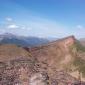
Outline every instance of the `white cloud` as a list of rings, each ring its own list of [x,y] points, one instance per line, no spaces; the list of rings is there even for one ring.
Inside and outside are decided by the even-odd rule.
[[[81,29],[84,27],[81,25],[77,25],[76,28]]]
[[[21,26],[20,25],[20,29],[25,30],[31,30],[32,28],[28,26],[23,26],[25,25]]]
[[[10,17],[6,17],[7,22],[8,21],[12,21],[12,18]]]
[[[19,28],[19,26],[15,24],[11,24],[6,27],[8,28],[10,29],[11,27],[12,29]]]
[[[4,26],[5,26],[6,30],[9,29],[17,30],[16,29],[22,30],[31,29],[31,28],[24,25],[20,25],[19,23],[19,25],[15,22],[14,21],[11,17],[7,17],[6,20],[6,22]]]

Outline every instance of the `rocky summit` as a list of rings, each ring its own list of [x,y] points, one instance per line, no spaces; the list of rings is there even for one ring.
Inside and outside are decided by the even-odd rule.
[[[44,44],[45,45],[41,45],[34,47],[29,48],[27,47],[23,47],[11,44],[6,44],[0,45],[0,85],[85,85],[84,81],[85,81],[84,74],[85,76],[85,49],[80,43],[78,40],[76,40],[74,36],[70,36],[68,37],[51,42]]]

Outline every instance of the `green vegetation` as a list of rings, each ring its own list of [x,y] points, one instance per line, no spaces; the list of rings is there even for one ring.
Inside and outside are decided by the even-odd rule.
[[[75,49],[77,50],[73,53],[74,55],[73,54],[74,58],[73,65],[77,68],[74,70],[77,70],[82,73],[83,77],[85,77],[85,60],[81,58],[84,56],[79,56],[79,54],[81,54],[85,52],[85,47],[84,47],[77,41],[71,48],[72,52],[74,48]]]
[[[77,52],[85,52],[85,47],[81,45],[79,41],[75,41],[77,42],[74,44],[76,48]]]
[[[73,64],[76,68],[76,70],[77,70],[82,73],[82,74],[85,78],[85,60],[82,59],[78,57],[75,57],[74,62],[73,60]]]

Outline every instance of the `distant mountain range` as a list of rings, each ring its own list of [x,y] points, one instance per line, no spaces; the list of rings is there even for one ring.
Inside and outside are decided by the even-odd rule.
[[[60,40],[57,38],[51,37],[45,38],[41,38],[37,37],[29,36],[28,37],[15,35],[11,33],[4,33],[6,34],[1,34],[0,37],[0,44],[15,44],[19,46],[26,47],[34,47],[39,45],[43,45],[53,41]],[[85,38],[81,38],[80,40],[79,38],[80,43],[84,46],[85,46]]]
[[[52,37],[51,39],[40,38],[38,37],[34,37],[28,36],[30,37],[18,36],[14,35],[10,33],[7,33],[0,35],[0,44],[14,44],[25,47],[31,47],[39,45],[45,44],[51,41],[52,41]]]

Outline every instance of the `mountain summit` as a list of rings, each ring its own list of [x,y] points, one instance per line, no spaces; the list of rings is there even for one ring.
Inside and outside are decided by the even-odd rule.
[[[59,70],[64,70],[66,65],[70,65],[69,64],[72,60],[72,55],[70,51],[70,47],[74,45],[76,41],[75,37],[74,36],[70,36],[62,39],[60,39],[56,41],[51,42],[45,45],[41,46],[34,47],[30,49],[31,54],[37,58],[38,60],[38,61],[46,63],[50,66],[47,67],[51,67],[57,69],[55,70],[59,69],[57,70],[61,69]]]

